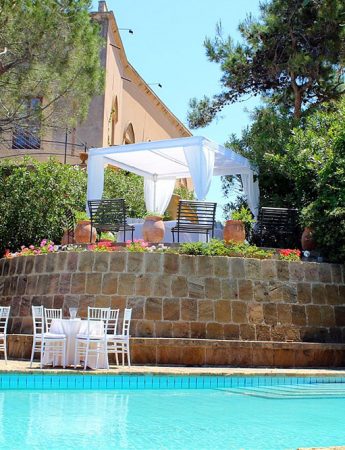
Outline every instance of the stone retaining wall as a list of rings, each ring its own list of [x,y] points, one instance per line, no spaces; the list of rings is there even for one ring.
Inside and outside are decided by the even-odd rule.
[[[345,344],[280,342],[268,342],[246,341],[172,338],[131,338],[130,346],[132,365],[168,365],[191,366],[221,366],[256,367],[303,368],[310,367],[345,367]],[[32,335],[19,334],[8,335],[8,354],[10,358],[28,360],[28,366],[32,347]],[[110,363],[115,363],[115,357],[111,353],[109,357]]]
[[[80,317],[86,317],[88,306],[110,307],[122,309],[126,306],[133,308],[132,336],[151,337],[283,342],[290,341],[326,342],[335,343],[345,342],[345,275],[344,266],[338,265],[220,257],[184,256],[169,254],[116,252],[110,253],[92,252],[62,253],[15,258],[11,260],[0,260],[0,305],[11,305],[10,332],[16,334],[32,333],[31,306],[42,304],[47,307],[63,308],[67,316],[69,306],[78,307]]]

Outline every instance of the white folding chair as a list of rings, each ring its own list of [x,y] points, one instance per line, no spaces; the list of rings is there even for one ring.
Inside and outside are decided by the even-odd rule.
[[[31,368],[35,352],[40,352],[40,366],[42,369],[45,353],[48,358],[51,354],[53,358],[53,366],[55,366],[57,357],[61,356],[64,369],[66,365],[66,336],[63,334],[55,334],[45,331],[45,322],[44,318],[46,314],[44,310],[43,306],[32,306],[33,328],[34,332],[33,339],[33,343],[30,364]],[[48,311],[48,317],[50,317],[50,313]],[[50,320],[49,327],[50,329],[51,322]]]
[[[10,311],[10,307],[0,307],[0,351],[4,351],[4,356],[6,364],[7,364],[7,327]]]
[[[117,330],[119,314],[119,309],[111,309],[110,312],[109,320],[108,325],[107,339],[107,343],[108,343],[115,340],[117,334]],[[109,350],[109,345],[108,348]]]
[[[102,308],[88,307],[87,332],[86,334],[78,334],[76,338],[74,361],[74,366],[76,369],[77,363],[77,358],[79,353],[80,360],[84,360],[84,370],[86,370],[89,358],[92,355],[96,356],[96,370],[98,367],[100,353],[103,354],[106,362],[106,368],[109,368],[107,349],[107,332],[110,313],[110,308]],[[95,328],[95,322],[99,322]]]
[[[50,332],[50,328],[53,320],[56,319],[62,319],[62,309],[54,309],[44,308],[45,323],[46,329],[44,330],[48,333]]]
[[[44,330],[44,315],[43,306],[32,306],[33,331],[33,341],[31,357],[30,362],[30,369],[32,366],[33,359],[35,353],[39,352],[41,355],[42,346],[42,342]]]
[[[122,365],[124,366],[125,360],[125,356],[127,356],[127,361],[129,368],[131,364],[130,359],[130,347],[129,343],[130,339],[130,329],[132,310],[131,308],[127,308],[124,310],[124,314],[122,328],[122,334],[112,334],[107,335],[108,354],[115,354],[116,364],[119,365],[118,355],[121,354],[122,361]]]
[[[110,312],[108,324],[107,335],[107,339],[111,339],[117,333],[117,329],[119,314],[119,309],[111,309]]]
[[[61,356],[62,365],[65,369],[66,363],[67,341],[66,335],[62,333],[51,333],[51,327],[53,320],[62,319],[62,309],[56,309],[44,308],[45,328],[44,338],[43,343],[43,360],[46,353],[48,361],[52,356],[53,366],[57,365],[56,364],[57,358]]]

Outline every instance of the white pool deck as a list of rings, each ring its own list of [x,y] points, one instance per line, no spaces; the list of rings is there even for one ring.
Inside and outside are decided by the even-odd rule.
[[[70,368],[64,369],[58,367],[54,368],[47,366],[41,370],[38,362],[34,362],[32,368],[30,368],[30,362],[21,360],[8,360],[7,365],[4,360],[0,360],[0,373],[12,372],[33,373],[43,372],[48,373],[99,374],[149,374],[172,375],[194,375],[255,376],[280,376],[309,377],[313,376],[318,377],[330,376],[337,377],[345,377],[345,369],[315,369],[311,368],[305,369],[285,369],[263,368],[244,368],[222,367],[195,367],[165,366],[142,366],[138,365],[127,367],[111,365],[109,370],[88,370],[84,371],[79,368],[77,369]]]

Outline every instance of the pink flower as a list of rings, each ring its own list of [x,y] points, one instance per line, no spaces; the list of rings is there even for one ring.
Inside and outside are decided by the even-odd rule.
[[[29,248],[29,249],[34,250],[35,249],[34,245],[30,245]]]
[[[47,240],[45,239],[43,239],[40,244],[40,247],[44,247],[47,243]]]

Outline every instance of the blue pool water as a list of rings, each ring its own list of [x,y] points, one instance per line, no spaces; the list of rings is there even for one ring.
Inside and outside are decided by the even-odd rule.
[[[201,377],[194,383],[187,382],[187,377],[143,377],[121,377],[122,388],[114,389],[111,383],[119,381],[119,377],[102,377],[103,386],[96,390],[89,384],[88,379],[95,383],[100,377],[68,377],[74,387],[66,389],[67,376],[37,377],[33,386],[32,376],[19,378],[12,377],[0,379],[0,449],[7,449],[152,449],[294,449],[301,447],[345,445],[345,383],[340,380],[316,380],[258,378],[249,380],[244,378],[223,381],[222,377]],[[153,388],[152,383],[159,381],[163,387]],[[201,389],[196,386],[199,379],[204,379]],[[133,385],[133,389],[128,389],[126,382]],[[182,387],[182,382],[188,384],[190,388]],[[82,390],[77,383],[85,383]],[[210,388],[212,378],[214,385]]]

